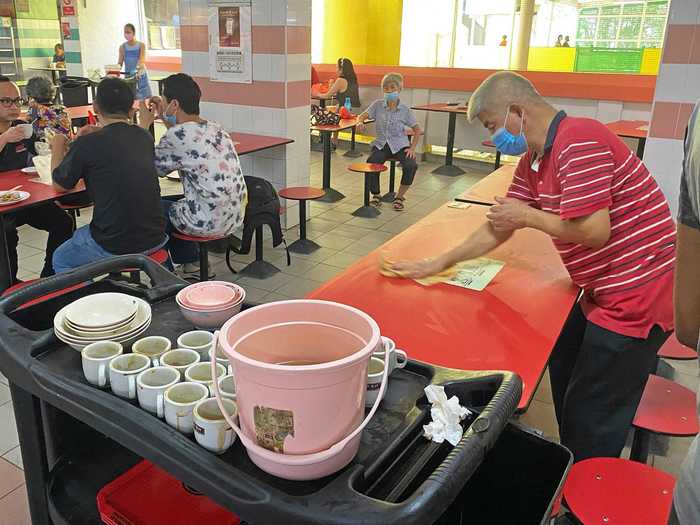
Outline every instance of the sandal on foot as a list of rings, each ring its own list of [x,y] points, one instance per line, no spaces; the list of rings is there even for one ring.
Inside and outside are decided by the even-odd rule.
[[[381,207],[382,203],[380,194],[372,194],[371,196],[370,205],[376,208],[377,208]]]
[[[393,202],[393,207],[395,211],[403,211],[405,207],[404,203],[405,199],[406,198],[400,197],[396,197]]]

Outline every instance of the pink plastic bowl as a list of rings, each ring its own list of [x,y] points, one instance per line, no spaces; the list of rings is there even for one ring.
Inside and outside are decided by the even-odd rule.
[[[177,300],[178,305],[183,316],[194,325],[199,328],[216,328],[220,327],[231,318],[240,312],[245,298],[245,292],[241,287],[242,295],[239,301],[235,304],[221,308],[217,310],[205,310],[207,311],[193,309],[186,306]]]
[[[179,304],[191,310],[206,311],[218,311],[241,303],[246,293],[243,288],[235,284],[223,281],[206,281],[208,282],[197,283],[186,287],[177,294],[176,299]]]

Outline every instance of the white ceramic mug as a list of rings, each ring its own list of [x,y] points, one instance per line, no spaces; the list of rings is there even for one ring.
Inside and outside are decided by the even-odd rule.
[[[150,359],[153,367],[161,366],[160,360],[161,356],[170,350],[172,346],[171,342],[168,338],[160,336],[147,336],[136,341],[132,346],[132,352],[136,354],[140,354],[144,355]]]
[[[180,382],[180,374],[177,370],[167,367],[162,366],[143,370],[137,377],[137,396],[140,407],[160,418],[164,418],[164,392],[170,387]]]
[[[213,334],[210,332],[202,330],[196,330],[182,334],[177,340],[178,348],[185,348],[197,351],[200,355],[202,360],[209,360],[209,351],[213,344]]]
[[[109,365],[112,360],[123,353],[123,348],[120,343],[111,341],[99,341],[86,346],[81,352],[83,372],[87,381],[92,384],[101,388],[106,387],[109,383]]]
[[[27,139],[31,138],[33,134],[33,128],[32,124],[24,123],[26,124],[19,124],[15,127],[17,127],[22,130],[24,134],[24,138]]]
[[[226,368],[226,373],[230,375],[232,372],[232,368],[228,358],[217,348],[216,357],[216,363],[220,364]],[[215,349],[213,347],[208,350],[208,358],[210,362],[212,360]]]
[[[219,407],[216,399],[210,398],[199,401],[193,409],[193,424],[195,439],[202,447],[216,454],[222,454],[232,445],[236,437],[235,433],[222,414]],[[228,414],[233,418],[237,418],[237,407],[235,403],[228,399],[222,399],[221,401]]]
[[[222,397],[236,401],[236,396],[235,383],[233,375],[229,374],[219,378],[218,381],[218,385],[219,391]]]
[[[390,375],[396,368],[403,368],[406,366],[408,358],[406,352],[396,348],[395,342],[390,338],[382,336],[384,351],[373,352],[373,356],[385,361],[385,353],[389,353],[388,359],[389,367],[389,371]]]
[[[151,366],[151,361],[146,355],[129,353],[131,354],[123,354],[113,359],[109,365],[109,376],[111,389],[118,396],[129,399],[134,399],[137,397],[136,388],[136,379],[137,375]]]
[[[384,361],[376,357],[371,357],[368,369],[368,379],[365,400],[365,406],[369,407],[373,406],[379,393],[384,372]]]
[[[203,384],[209,389],[210,395],[214,395],[213,386],[213,381],[211,373],[211,363],[207,361],[195,364],[188,367],[185,372],[185,380],[191,382]],[[217,376],[216,379],[226,375],[226,369],[223,365],[216,363]]]
[[[168,388],[164,393],[165,415],[165,419],[168,425],[185,434],[192,435],[194,431],[193,424],[193,410],[195,405],[200,401],[209,397],[209,390],[205,385],[197,383],[185,382],[176,384]]]
[[[186,369],[191,365],[199,363],[201,359],[200,355],[196,351],[189,349],[175,349],[167,352],[160,357],[161,366],[164,366],[176,369],[180,373],[181,381],[185,379],[184,374]]]

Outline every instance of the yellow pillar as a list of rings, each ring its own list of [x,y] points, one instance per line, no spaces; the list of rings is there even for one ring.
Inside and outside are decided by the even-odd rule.
[[[347,57],[356,64],[379,65],[399,65],[401,39],[401,29],[403,0],[325,0],[324,7],[323,49],[322,53],[323,63],[335,63],[339,57]]]
[[[518,39],[517,39],[512,67],[513,69],[523,71],[527,70],[528,58],[534,11],[535,0],[520,0],[519,26]]]

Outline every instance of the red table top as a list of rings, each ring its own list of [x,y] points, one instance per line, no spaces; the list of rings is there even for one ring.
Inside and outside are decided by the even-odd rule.
[[[297,200],[312,200],[320,198],[324,196],[325,192],[323,189],[305,186],[303,187],[292,187],[284,188],[278,191],[279,196],[286,199]]]
[[[494,196],[505,196],[512,181],[515,165],[504,165],[474,185],[468,190],[459,196],[459,198],[481,202],[488,204],[495,204]]]
[[[239,156],[283,145],[289,144],[294,142],[294,140],[287,138],[259,135],[246,133],[232,132],[230,135],[233,141],[236,142],[235,149]]]
[[[73,189],[63,192],[59,192],[52,187],[42,183],[34,182],[30,179],[38,178],[36,174],[26,174],[18,170],[12,171],[0,172],[0,190],[7,190],[18,185],[22,185],[21,191],[26,191],[30,193],[30,197],[28,199],[13,205],[4,206],[0,206],[0,214],[4,214],[33,206],[68,195],[85,191],[85,187],[82,181]]]
[[[608,123],[606,125],[612,132],[621,137],[638,138],[646,138],[648,133],[649,122],[641,120],[621,120]]]
[[[338,125],[311,126],[311,131],[318,131],[333,132],[340,131],[351,128],[357,125],[358,118],[352,118],[350,119],[341,119]]]
[[[458,244],[485,221],[488,208],[476,205],[461,211],[443,206],[363,258],[310,294],[310,298],[336,301],[360,308],[377,321],[384,335],[390,337],[413,358],[443,366],[469,370],[511,370],[519,374],[525,383],[519,409],[525,409],[532,398],[549,358],[552,348],[577,297],[578,289],[571,282],[548,236],[535,230],[521,230],[489,256],[507,263],[484,291],[478,292],[443,284],[425,287],[413,281],[384,277],[378,273],[378,254],[383,251],[388,259],[416,259],[440,253]]]
[[[413,107],[410,109],[440,112],[466,114],[468,110],[467,104],[451,105],[444,103],[434,103],[432,104],[423,105],[417,106],[411,106]]]

